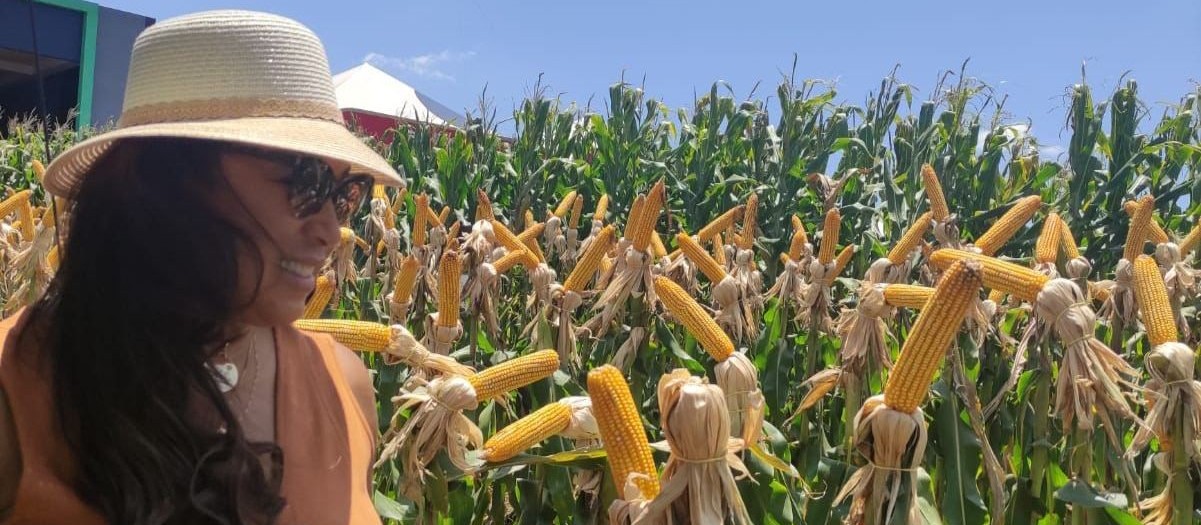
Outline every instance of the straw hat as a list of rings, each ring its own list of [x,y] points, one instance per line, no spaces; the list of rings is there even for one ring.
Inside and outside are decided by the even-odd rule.
[[[265,13],[231,10],[201,12],[165,20],[144,30],[133,45],[122,114],[114,130],[81,142],[59,156],[48,166],[43,183],[55,195],[69,197],[80,180],[115,142],[132,137],[173,137],[220,140],[304,153],[349,163],[353,172],[372,174],[379,184],[394,186],[405,184],[389,163],[346,129],[333,91],[332,78],[323,46],[313,31],[291,19]]]

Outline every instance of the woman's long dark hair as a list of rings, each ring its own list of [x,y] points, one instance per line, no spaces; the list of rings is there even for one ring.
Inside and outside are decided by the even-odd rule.
[[[219,169],[218,143],[164,139],[141,139],[124,142],[111,149],[77,188],[61,265],[45,296],[33,306],[19,348],[25,348],[33,333],[53,379],[54,402],[78,473],[76,493],[112,523],[151,524],[174,523],[272,523],[282,508],[277,476],[269,483],[256,453],[269,452],[274,472],[282,470],[282,453],[276,444],[248,444],[238,421],[204,365],[216,345],[225,340],[235,311],[238,250],[253,245],[243,231],[218,213],[212,196],[229,188]]]

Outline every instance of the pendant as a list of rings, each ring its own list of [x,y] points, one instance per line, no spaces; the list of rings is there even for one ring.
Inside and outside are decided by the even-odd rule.
[[[236,386],[239,380],[239,372],[237,366],[232,363],[209,363],[206,364],[217,383],[220,391],[223,393],[227,393],[233,390]]]

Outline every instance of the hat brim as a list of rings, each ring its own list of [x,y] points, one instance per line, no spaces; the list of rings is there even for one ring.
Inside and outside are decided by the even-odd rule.
[[[80,142],[57,157],[47,168],[43,181],[46,189],[56,196],[71,197],[80,180],[90,172],[97,161],[116,143],[127,138],[169,137],[225,141],[313,155],[350,164],[352,172],[370,174],[378,184],[389,186],[405,186],[403,180],[387,161],[342,125],[326,120],[290,117],[251,117],[245,118],[146,124],[113,130]]]

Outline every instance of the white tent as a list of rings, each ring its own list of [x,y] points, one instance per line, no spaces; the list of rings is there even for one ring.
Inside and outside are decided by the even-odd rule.
[[[333,81],[338,104],[349,119],[362,120],[369,116],[390,118],[397,121],[424,122],[443,127],[459,127],[465,121],[464,117],[371,64],[365,63],[334,76]]]

